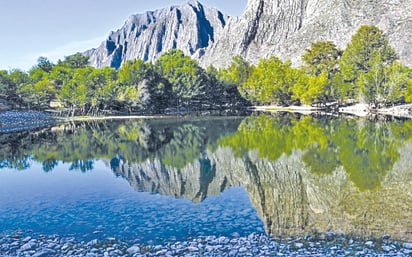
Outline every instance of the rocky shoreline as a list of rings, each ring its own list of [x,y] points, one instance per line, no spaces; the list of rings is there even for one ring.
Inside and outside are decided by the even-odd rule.
[[[4,112],[0,112],[0,133],[9,133],[27,130],[31,130],[51,125],[56,124],[57,120],[56,118],[44,112],[30,111],[8,111]]]
[[[403,243],[395,240],[391,240],[389,235],[385,235],[380,239],[368,240],[344,236],[333,232],[301,238],[284,240],[276,240],[267,236],[254,233],[242,238],[235,232],[231,237],[205,236],[194,238],[190,238],[186,241],[172,242],[161,244],[143,244],[123,241],[115,238],[108,238],[101,240],[80,241],[73,237],[63,237],[56,235],[37,235],[30,232],[21,232],[0,236],[0,255],[5,257],[20,256],[44,257],[49,256],[86,256],[90,257],[99,256],[131,256],[135,257],[164,256],[412,256],[412,243]]]

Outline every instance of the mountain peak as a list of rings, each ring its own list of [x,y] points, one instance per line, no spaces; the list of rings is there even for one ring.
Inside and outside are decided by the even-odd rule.
[[[205,7],[199,2],[195,0],[190,0],[187,4],[134,15],[130,16],[122,28],[114,32],[110,33],[106,41],[101,44],[98,48],[90,50],[84,53],[90,56],[90,62],[92,66],[99,67],[108,66],[118,68],[125,61],[138,58],[147,61],[154,61],[162,54],[171,49],[177,48],[182,50],[187,55],[192,56],[194,55],[201,56],[204,50],[214,42],[215,38],[220,37],[227,22],[228,18],[216,9],[210,9]]]
[[[190,0],[186,3],[193,6],[202,6],[202,4],[197,0]]]
[[[227,66],[235,55],[241,55],[254,64],[258,59],[274,55],[284,59],[290,59],[295,64],[299,64],[302,53],[309,47],[312,42],[321,41],[334,41],[339,47],[344,48],[361,25],[376,25],[385,32],[405,64],[412,64],[412,0],[395,1],[391,0],[372,0],[368,1],[358,0],[345,1],[337,0],[296,0],[284,1],[262,0],[249,0],[244,16],[230,18],[214,8],[208,8],[204,6],[197,0],[189,0],[186,4],[131,16],[124,26],[116,32],[112,32],[106,41],[101,44],[99,48],[90,50],[85,53],[90,56],[91,65],[98,67],[107,66],[118,67],[127,60],[139,58],[148,61],[154,61],[163,53],[173,48],[181,49],[185,54],[198,60],[205,67],[211,64],[217,67]]]

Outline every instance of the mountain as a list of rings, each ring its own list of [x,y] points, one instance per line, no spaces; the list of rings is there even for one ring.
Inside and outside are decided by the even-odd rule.
[[[344,48],[361,25],[370,24],[376,25],[388,35],[390,42],[396,49],[405,63],[411,65],[412,61],[412,0],[372,0],[366,1],[356,0],[249,0],[246,11],[242,17],[230,20],[225,29],[224,36],[208,49],[200,61],[205,66],[213,63],[218,66],[226,66],[233,55],[240,54],[250,61],[255,62],[261,58],[275,55],[283,59],[291,59],[294,64],[299,64],[301,56],[306,48],[313,42],[327,40],[335,42],[339,47]]]
[[[110,33],[107,39],[98,48],[89,50],[84,53],[90,57],[90,64],[95,67],[101,67],[105,66],[118,67],[127,60],[138,58],[147,61],[154,61],[163,53],[171,49],[176,48],[181,49],[187,55],[199,58],[204,52],[207,47],[214,43],[216,39],[222,37],[223,30],[227,22],[228,17],[217,10],[204,7],[201,3],[191,0],[185,5],[172,7],[130,16],[121,29]]]
[[[218,67],[227,66],[234,55],[241,55],[251,62],[255,62],[259,59],[272,55],[276,55],[283,59],[291,59],[294,64],[300,64],[300,57],[306,48],[313,42],[321,40],[330,40],[336,43],[339,47],[344,48],[361,25],[367,24],[376,25],[388,35],[390,42],[398,52],[403,62],[408,65],[412,65],[412,0],[287,0],[249,0],[245,13],[240,17],[229,17],[224,15],[216,9],[210,9],[195,0],[191,0],[186,5],[167,8],[130,17],[122,28],[110,34],[107,40],[96,49],[89,50],[85,54],[89,55],[91,64],[96,67],[108,66],[117,67],[126,60],[137,58],[152,61],[166,51],[172,48],[178,48],[182,50],[188,55],[197,60],[205,67],[211,64]]]

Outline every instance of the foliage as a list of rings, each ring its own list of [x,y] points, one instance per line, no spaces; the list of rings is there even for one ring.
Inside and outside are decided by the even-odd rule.
[[[401,92],[404,93],[405,101],[410,103],[411,101],[412,103],[412,69],[409,69],[409,73],[408,78],[406,82],[406,88],[405,92]]]
[[[383,98],[382,101],[385,103],[400,103],[405,101],[411,103],[410,94],[408,94],[408,89],[412,82],[412,70],[398,62],[394,62],[393,64],[385,68],[384,75],[385,73],[385,82],[382,89],[381,94]]]
[[[184,54],[181,50],[173,49],[163,55],[156,61],[155,66],[160,75],[169,81],[172,86],[172,99],[175,98],[177,106],[183,105],[183,106],[196,103],[197,102],[208,97],[208,80],[205,71],[199,66],[197,62],[186,56]]]
[[[268,104],[275,104],[286,105],[290,104],[292,99],[291,88],[297,84],[302,83],[300,70],[291,67],[291,62],[282,62],[278,57],[273,56],[268,59],[261,59],[257,66],[253,66],[251,73],[247,81],[240,86],[239,90],[244,97],[255,103]]]
[[[293,92],[293,99],[301,100],[299,101],[304,104],[309,104],[320,102],[327,102],[328,98],[326,96],[325,92],[327,92],[327,87],[331,84],[327,77],[327,74],[324,72],[319,75],[306,76],[303,74],[300,75],[302,79],[300,83],[296,83],[291,89],[291,92]]]
[[[340,62],[340,65],[344,79],[349,82],[360,86],[360,91],[361,99],[371,104],[376,104],[380,99],[381,95],[380,91],[384,82],[384,78],[383,74],[386,67],[390,66],[398,57],[395,50],[390,45],[388,39],[378,27],[374,26],[367,26],[365,25],[360,27],[357,33],[353,36],[351,41],[348,45],[344,52]],[[356,95],[356,92],[351,94]]]
[[[44,71],[45,72],[49,73],[52,69],[54,65],[48,58],[44,57],[39,57],[37,61],[37,67]]]
[[[76,53],[76,54],[69,56],[65,57],[65,59],[64,61],[59,63],[59,65],[66,66],[73,69],[84,68],[89,65],[89,57],[80,53]]]
[[[242,86],[248,79],[252,71],[252,67],[249,62],[248,62],[242,57],[238,55],[238,56],[233,57],[232,62],[229,67],[219,70],[217,75],[220,80],[224,83],[228,85],[234,85],[238,87]]]
[[[306,50],[302,57],[302,59],[306,73],[310,75],[309,82],[306,89],[307,91],[301,99],[303,103],[309,104],[315,102],[321,102],[326,103],[332,101],[339,100],[340,96],[339,89],[341,85],[335,81],[339,79],[340,66],[339,68],[339,59],[341,58],[343,51],[337,48],[337,47],[333,42],[327,41],[321,41],[311,44],[311,48]]]
[[[335,74],[339,72],[339,60],[342,55],[342,50],[338,49],[334,43],[330,41],[321,41],[312,43],[310,49],[306,49],[304,54],[302,56],[302,60],[304,64],[306,69],[309,74],[318,76],[323,73],[325,73],[328,75],[328,79],[331,79]]]
[[[172,95],[170,82],[161,77],[155,70],[154,66],[139,60],[129,61],[122,65],[118,73],[119,79],[118,77],[119,88],[117,96],[117,100],[130,112],[137,109],[150,110],[154,112],[168,106],[168,98]]]

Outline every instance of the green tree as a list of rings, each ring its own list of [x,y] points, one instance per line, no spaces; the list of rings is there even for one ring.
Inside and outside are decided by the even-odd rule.
[[[45,57],[42,56],[37,59],[37,67],[48,73],[53,69],[54,64],[46,57]]]
[[[293,99],[300,100],[301,103],[305,104],[309,104],[321,102],[325,103],[330,99],[325,93],[330,85],[332,83],[328,80],[326,72],[323,72],[322,74],[302,77],[302,82],[294,84],[292,88],[293,95]],[[303,76],[305,75],[300,75]]]
[[[29,93],[30,91],[34,99],[34,103],[38,108],[39,109],[44,109],[48,107],[51,100],[53,99],[55,90],[53,82],[46,78],[43,79],[30,86]]]
[[[404,94],[405,101],[409,103],[412,102],[412,69],[409,68],[409,72],[408,78],[406,82],[406,88]]]
[[[87,90],[86,96],[87,98],[86,102],[89,107],[88,113],[95,114],[99,112],[100,108],[106,109],[115,106],[116,86],[117,73],[113,68],[105,67],[100,69],[94,69],[89,73],[87,75],[85,83]]]
[[[203,101],[207,100],[209,96],[208,87],[207,74],[198,64],[198,63],[187,56],[186,57],[181,50],[173,49],[162,55],[156,62],[155,66],[160,75],[169,81],[172,86],[172,90],[173,96],[169,97],[176,98],[176,105],[201,105]]]
[[[137,110],[141,108],[143,104],[143,94],[146,94],[146,85],[142,87],[142,84],[146,84],[145,80],[147,76],[147,68],[145,64],[142,60],[135,60],[133,61],[128,61],[121,66],[119,70],[118,82],[121,86],[117,98],[124,106],[128,109],[129,113],[133,110]],[[151,96],[146,96],[146,100],[149,97]]]
[[[340,65],[344,79],[356,86],[360,86],[361,90],[355,87],[352,89],[356,92],[347,92],[348,94],[355,95],[360,93],[362,98],[371,104],[375,104],[379,93],[379,89],[384,81],[381,76],[381,75],[386,67],[391,65],[398,57],[395,51],[390,45],[388,39],[378,27],[365,25],[360,27],[357,33],[352,37],[351,41],[344,52],[340,61]]]
[[[310,48],[305,50],[305,52],[302,56],[302,60],[305,68],[308,74],[315,75],[317,76],[325,72],[328,76],[328,79],[331,79],[335,74],[339,72],[339,60],[342,55],[343,51],[337,48],[337,47],[333,42],[329,41],[317,41],[319,42],[312,43]]]
[[[168,107],[168,101],[172,94],[171,84],[165,79],[160,76],[153,65],[149,63],[145,63],[140,60],[136,60],[132,61],[128,61],[119,68],[118,83],[120,86],[118,92],[118,99],[129,111],[136,110],[143,110],[153,112],[158,112]]]
[[[232,62],[229,67],[225,69],[221,69],[218,73],[217,77],[225,83],[230,85],[233,84],[239,87],[245,83],[248,79],[251,73],[252,69],[250,63],[245,60],[242,56],[238,55],[234,57],[233,56]]]
[[[49,74],[38,66],[36,66],[29,71],[29,82],[24,84],[19,91],[19,92],[24,100],[29,106],[31,105],[35,107],[40,110],[43,109],[48,108],[50,101],[54,98],[55,92],[55,86],[53,81],[49,80]]]
[[[400,103],[405,101],[407,96],[408,84],[412,82],[412,70],[398,62],[395,62],[391,65],[385,68],[385,83],[382,89],[381,94],[383,97],[383,103]]]
[[[301,71],[291,67],[291,62],[282,62],[278,57],[273,56],[268,59],[261,59],[257,66],[253,67],[251,74],[246,82],[240,86],[239,90],[243,96],[254,103],[263,104],[276,104],[287,105],[291,103],[292,97],[292,87],[298,83],[303,83],[302,79],[303,77]]]
[[[321,79],[322,84],[319,86],[313,84],[311,85],[318,89],[321,87],[321,93],[316,90],[316,95],[314,98],[318,101],[324,102],[333,101],[339,98],[339,88],[337,88],[340,84],[335,82],[335,77],[340,71],[339,64],[339,60],[341,57],[343,52],[331,41],[321,41],[314,43],[312,43],[310,48],[306,50],[302,57],[303,64],[307,74],[317,77],[312,78],[312,82],[316,78]],[[326,76],[327,81],[322,80]],[[311,87],[308,88],[311,90]],[[301,102],[305,102],[304,100]]]
[[[84,55],[80,53],[76,53],[76,54],[65,57],[64,61],[60,63],[60,65],[67,66],[73,69],[84,68],[89,65],[89,56]]]
[[[86,111],[87,97],[88,93],[87,80],[88,75],[93,72],[93,68],[89,67],[84,68],[79,68],[72,70],[72,74],[70,79],[64,82],[61,88],[60,93],[60,98],[64,106],[69,108],[69,114],[73,116],[75,115],[76,111],[80,111],[83,115]]]
[[[0,98],[10,99],[10,98],[15,90],[14,85],[9,76],[8,72],[5,70],[0,70]]]
[[[12,93],[10,92],[11,99],[13,103],[15,103],[21,106],[25,103],[25,97],[27,97],[24,93],[24,88],[26,85],[31,83],[29,75],[27,73],[20,70],[14,69],[16,70],[12,70],[9,74],[9,77],[12,82],[13,87],[12,88],[13,92]]]

